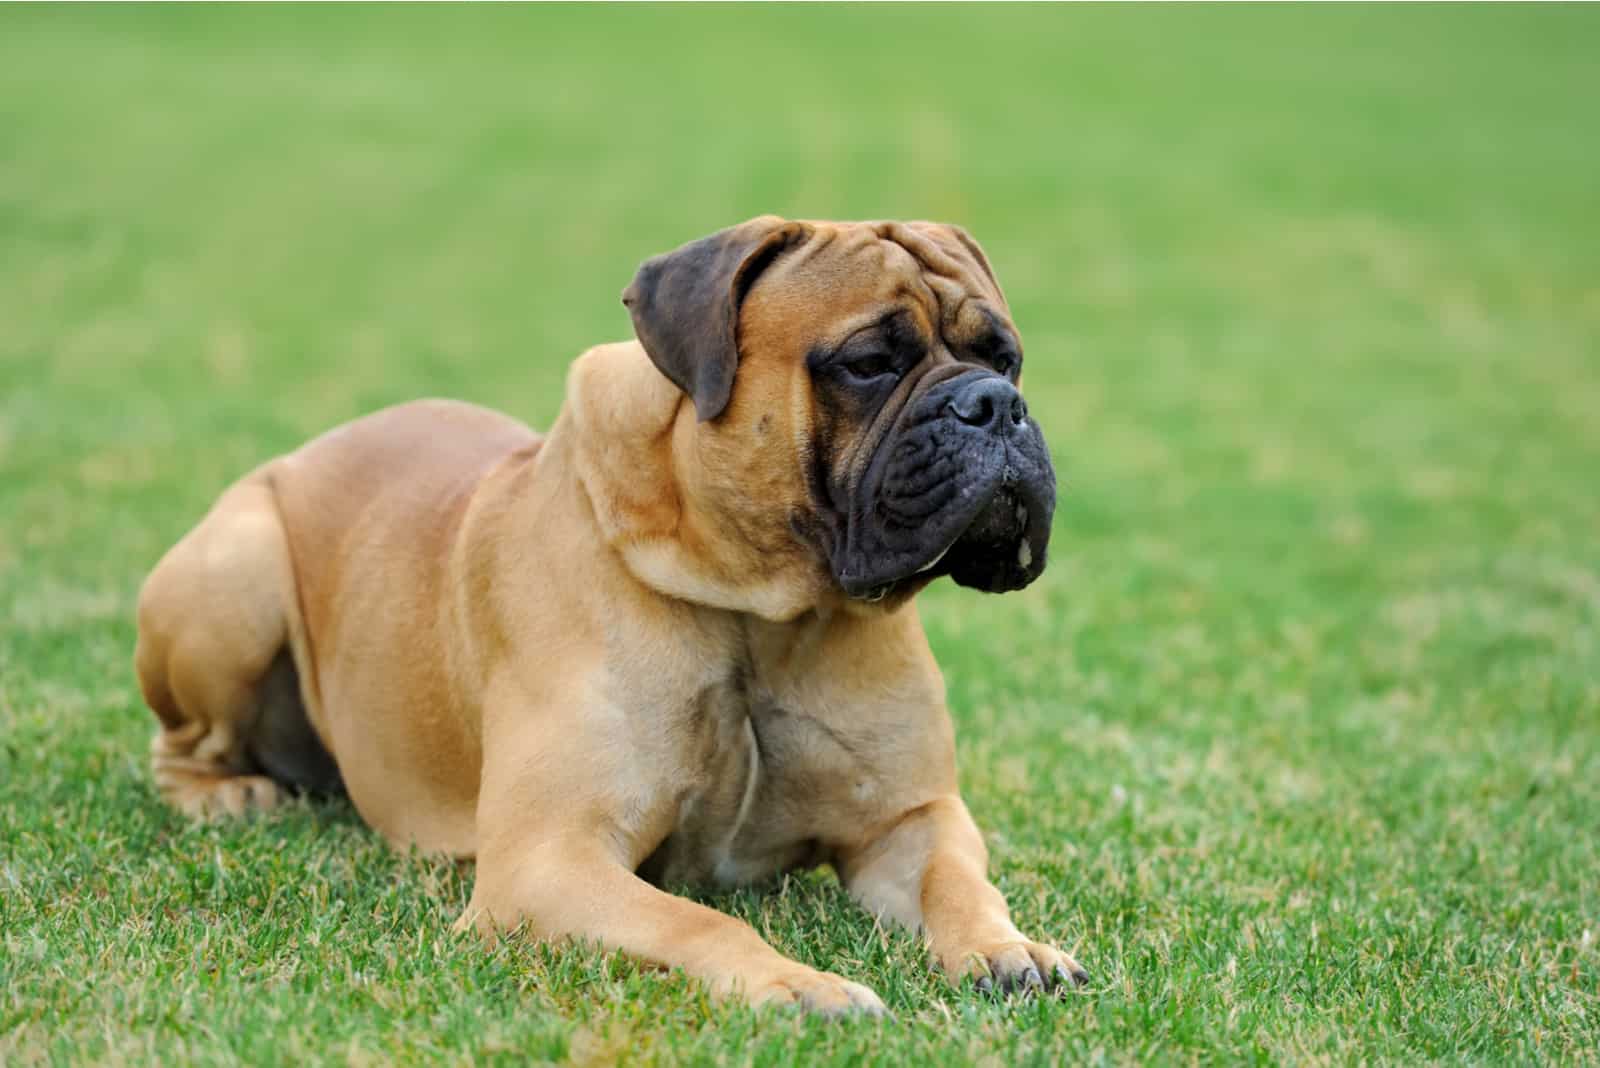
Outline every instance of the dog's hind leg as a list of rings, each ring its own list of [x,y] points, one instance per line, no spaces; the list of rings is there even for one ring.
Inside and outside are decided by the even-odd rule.
[[[295,611],[295,587],[287,540],[269,482],[258,472],[226,491],[203,521],[167,553],[140,591],[135,664],[142,692],[160,722],[151,750],[159,793],[182,813],[202,818],[270,808],[282,798],[282,787],[261,771],[250,749],[266,703],[281,700],[274,670],[289,643],[290,613]]]

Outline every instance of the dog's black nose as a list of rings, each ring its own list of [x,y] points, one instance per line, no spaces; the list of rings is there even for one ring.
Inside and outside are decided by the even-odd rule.
[[[1027,415],[1026,405],[1021,395],[1010,382],[998,376],[984,374],[973,376],[968,382],[960,387],[949,403],[949,407],[960,420],[970,425],[1001,433],[1021,424]]]

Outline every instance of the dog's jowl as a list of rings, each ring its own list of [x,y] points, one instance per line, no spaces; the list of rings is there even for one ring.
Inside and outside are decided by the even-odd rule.
[[[1019,931],[986,875],[986,848],[957,791],[951,721],[913,597],[940,576],[989,592],[1022,588],[1045,568],[1056,480],[1038,424],[1018,391],[1022,346],[984,252],[960,229],[936,224],[792,222],[765,216],[647,261],[623,295],[638,339],[591,348],[573,364],[562,413],[544,436],[503,415],[464,404],[429,400],[388,409],[338,428],[244,476],[156,566],[139,598],[137,675],[158,722],[153,767],[163,797],[197,817],[273,806],[287,791],[344,789],[365,820],[395,844],[476,860],[475,889],[462,923],[486,931],[521,926],[538,939],[580,938],[691,974],[720,994],[829,1012],[883,1010],[871,989],[780,956],[745,923],[657,888],[681,882],[740,883],[827,860],[862,907],[921,932],[945,973],[1014,989],[1082,980],[1074,960]]]

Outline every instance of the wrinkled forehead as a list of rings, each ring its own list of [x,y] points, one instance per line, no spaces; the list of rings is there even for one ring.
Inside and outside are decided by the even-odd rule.
[[[950,228],[933,224],[886,222],[839,223],[809,222],[807,240],[786,252],[760,276],[746,298],[743,315],[747,329],[782,322],[791,331],[801,326],[814,344],[836,344],[890,316],[904,315],[912,328],[927,341],[942,340],[950,346],[965,345],[1001,330],[1015,336],[1004,299],[984,260]]]

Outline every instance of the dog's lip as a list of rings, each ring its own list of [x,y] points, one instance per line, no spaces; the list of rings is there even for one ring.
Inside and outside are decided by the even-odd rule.
[[[959,540],[959,537],[952,540],[937,554],[926,564],[919,568],[913,573],[919,575],[932,570],[939,564]]]
[[[1024,568],[1031,559],[1032,552],[1028,537],[1032,517],[1027,502],[1019,497],[1016,504],[1016,517],[1018,521],[1019,561]],[[940,564],[955,546],[968,536],[989,505],[985,505],[966,528],[949,540],[947,544],[927,563],[916,569],[914,574],[918,575],[931,571]],[[1016,488],[1004,481],[994,492],[990,499],[991,504],[995,496]],[[1027,554],[1028,560],[1020,559],[1023,553]]]
[[[926,562],[904,573],[890,577],[874,576],[864,581],[841,575],[836,576],[847,595],[856,600],[871,603],[881,601],[912,583],[925,584],[950,573],[949,566],[951,554],[971,533],[974,526],[998,496],[1007,493],[1014,496],[1019,520],[1016,538],[1016,566],[1026,573],[1043,547],[1035,550],[1036,528],[1042,503],[1038,489],[1019,475],[1013,466],[1007,465],[1001,476],[965,524]]]

